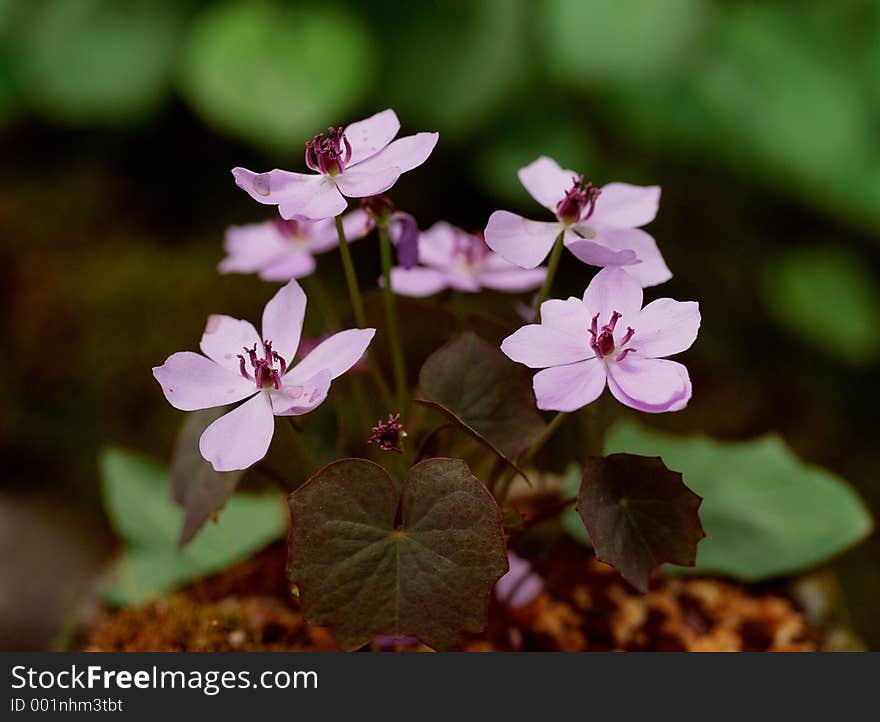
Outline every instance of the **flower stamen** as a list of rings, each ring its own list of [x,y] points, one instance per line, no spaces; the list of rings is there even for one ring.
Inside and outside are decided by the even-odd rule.
[[[252,348],[243,347],[248,356],[247,361],[242,354],[238,354],[240,372],[243,377],[254,382],[258,389],[273,388],[277,390],[281,388],[281,377],[286,373],[287,365],[283,358],[272,349],[272,342],[268,340],[263,340],[263,359],[258,356],[256,342]],[[248,360],[253,370],[253,374],[248,372],[247,365]],[[273,362],[277,362],[278,368],[274,366]]]
[[[557,205],[557,216],[563,223],[571,224],[588,220],[594,212],[597,199],[601,193],[600,189],[585,181],[584,176],[575,176],[572,180],[572,186],[561,201]]]
[[[367,443],[372,445],[375,444],[383,451],[394,451],[402,454],[402,439],[407,436],[404,426],[399,421],[400,417],[400,413],[389,414],[387,421],[379,420],[376,426],[372,427],[372,433]]]
[[[326,135],[321,132],[305,144],[305,164],[312,170],[324,175],[335,176],[343,172],[352,154],[352,148],[341,127],[339,128],[329,127]]]

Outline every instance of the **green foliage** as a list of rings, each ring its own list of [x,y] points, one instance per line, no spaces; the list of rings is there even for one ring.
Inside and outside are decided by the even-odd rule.
[[[283,535],[286,525],[282,507],[276,495],[236,495],[229,500],[217,523],[206,526],[190,545],[181,551],[177,543],[183,512],[172,503],[169,476],[152,461],[122,449],[110,449],[103,453],[101,459],[102,485],[106,510],[115,529],[126,545],[118,569],[118,577],[105,591],[106,598],[114,604],[131,604],[148,600],[189,581],[221,570],[256,551]]]
[[[111,0],[49,0],[31,7],[20,46],[19,69],[21,76],[20,90],[30,104],[41,113],[61,122],[76,124],[123,124],[142,117],[157,108],[166,96],[179,30],[179,15],[172,4],[150,0],[137,0],[121,3]]]
[[[768,267],[763,286],[766,306],[781,324],[812,346],[844,362],[862,364],[876,359],[880,346],[877,330],[880,325],[880,290],[864,259],[843,249],[830,246],[789,250]]]
[[[540,27],[551,73],[559,80],[580,86],[592,87],[620,82],[644,81],[668,73],[677,66],[690,61],[689,51],[707,20],[709,5],[701,0],[559,0],[548,0],[538,6],[541,10]]]
[[[718,442],[700,436],[676,437],[648,430],[634,423],[619,423],[611,429],[606,441],[606,453],[625,452],[660,456],[668,467],[682,472],[687,485],[705,499],[699,512],[708,538],[700,545],[696,567],[698,571],[723,574],[747,582],[800,573],[823,562],[862,540],[871,532],[873,522],[864,504],[846,482],[827,471],[802,464],[777,436],[767,436],[748,442]]]
[[[436,649],[453,648],[463,632],[479,633],[485,626],[488,598],[496,581],[508,570],[501,513],[492,496],[461,459],[428,459],[410,469],[399,495],[394,482],[382,467],[362,459],[346,459],[328,465],[289,497],[292,523],[288,575],[297,586],[309,623],[330,626],[341,647],[352,651],[379,634],[415,636]]]
[[[536,407],[529,373],[524,367],[511,361],[498,348],[470,332],[465,332],[448,343],[429,357],[422,368],[418,385],[423,397],[419,402],[439,409],[465,430],[490,448],[501,458],[513,465],[521,453],[537,440],[546,425]]]
[[[501,105],[522,82],[527,64],[525,28],[526,6],[523,0],[470,0],[465,3],[425,3],[395,4],[389,27],[383,23],[383,32],[394,39],[388,45],[389,56],[387,91],[401,113],[433,129],[442,129],[444,135],[460,136],[475,129],[500,110]]]
[[[665,562],[694,567],[698,544],[705,536],[698,511],[702,500],[683,483],[681,474],[667,468],[660,458],[617,453],[605,457],[588,457],[577,500],[577,512],[583,520],[598,558],[612,565],[641,592],[647,591],[651,573]]]
[[[180,80],[183,92],[197,110],[212,124],[255,143],[280,149],[301,148],[304,140],[331,124],[340,125],[370,89],[375,69],[375,55],[372,40],[363,25],[352,15],[330,8],[307,5],[289,9],[270,3],[257,3],[235,0],[210,6],[197,19],[184,49]]]

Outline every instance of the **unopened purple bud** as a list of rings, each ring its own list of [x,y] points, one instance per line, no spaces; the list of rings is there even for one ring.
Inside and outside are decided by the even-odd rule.
[[[389,224],[389,233],[395,242],[397,261],[398,265],[406,269],[414,267],[419,262],[419,230],[415,218],[409,214],[401,212],[396,212],[391,217]]]

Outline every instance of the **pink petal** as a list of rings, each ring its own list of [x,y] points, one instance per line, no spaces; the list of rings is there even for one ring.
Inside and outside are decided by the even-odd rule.
[[[555,160],[545,156],[541,156],[530,164],[518,170],[518,177],[525,188],[535,200],[555,214],[557,205],[572,186],[574,177],[579,175],[573,171],[561,168]]]
[[[357,164],[357,168],[367,168],[374,170],[382,168],[395,167],[399,169],[401,173],[409,171],[423,164],[431,154],[439,139],[439,134],[435,132],[422,132],[414,135],[404,137],[394,141],[383,150],[365,161]]]
[[[632,323],[641,308],[643,297],[643,292],[639,283],[621,268],[612,266],[604,268],[596,274],[585,291],[583,301],[590,315],[600,314],[600,322],[605,323],[615,311],[623,315],[623,322]]]
[[[476,293],[480,291],[481,287],[476,276],[464,270],[452,268],[447,274],[447,281],[450,288],[461,293]]]
[[[231,227],[227,229],[224,246],[228,256],[219,263],[218,270],[222,273],[238,272],[243,273],[253,273],[289,249],[289,242],[279,233],[277,224],[272,221],[267,222]]]
[[[454,256],[456,237],[465,232],[444,221],[438,221],[429,228],[421,233],[419,239],[419,262],[428,265],[446,268],[452,263]]]
[[[513,608],[525,606],[535,599],[544,587],[543,579],[533,570],[532,565],[512,552],[508,552],[509,571],[497,581],[495,588],[496,598],[501,602]]]
[[[314,258],[306,249],[291,249],[286,253],[265,264],[259,275],[262,280],[270,282],[286,282],[292,279],[299,279],[307,276],[314,272],[316,265]]]
[[[246,469],[264,457],[268,450],[274,431],[274,419],[269,395],[261,392],[245,403],[213,422],[202,434],[199,445],[202,456],[211,463],[216,471],[228,471]]]
[[[309,235],[310,240],[308,246],[310,251],[316,254],[328,251],[338,246],[338,235],[334,219],[327,219],[316,223],[310,228]],[[362,209],[356,209],[343,216],[343,231],[348,242],[350,243],[363,237],[372,230],[374,224],[368,213]]]
[[[344,133],[352,149],[352,154],[348,161],[350,165],[360,162],[374,155],[388,145],[399,132],[400,124],[395,112],[391,109],[386,109],[364,120],[353,123],[346,127]]]
[[[690,379],[687,370],[682,364],[665,359],[656,359],[642,358],[635,354],[629,354],[621,362],[609,362],[608,367],[608,381],[611,392],[620,402],[634,409],[650,413],[657,413],[680,410],[686,406],[692,392]]]
[[[508,261],[522,268],[534,268],[541,264],[550,252],[555,240],[564,227],[559,222],[542,222],[525,219],[521,216],[505,211],[496,211],[490,217],[485,230],[485,240],[489,247]]]
[[[405,296],[419,298],[433,295],[447,288],[449,284],[447,272],[431,268],[417,267],[406,269],[398,266],[391,269],[391,280],[392,290],[397,294]]]
[[[589,345],[589,336],[585,329],[583,333],[576,335],[541,324],[530,324],[522,327],[503,340],[501,350],[512,360],[526,365],[532,368],[542,368],[565,365],[591,358],[595,355]]]
[[[547,272],[545,268],[538,268],[534,269],[514,269],[502,271],[491,271],[478,274],[477,280],[482,287],[505,292],[521,292],[535,289],[542,285],[546,277]]]
[[[302,415],[315,409],[326,399],[332,380],[330,372],[326,368],[313,377],[301,383],[291,383],[286,376],[280,390],[273,390],[269,391],[274,414],[284,416]]]
[[[660,186],[638,186],[616,182],[605,185],[602,189],[590,221],[596,224],[622,228],[636,228],[651,222],[657,214],[661,191]]]
[[[160,384],[166,398],[172,406],[181,410],[190,411],[221,406],[236,402],[257,392],[254,382],[217,364],[213,361],[199,354],[192,352],[179,352],[170,356],[163,365],[153,368],[153,375]]]
[[[538,409],[566,412],[575,411],[595,401],[602,393],[606,380],[605,364],[598,359],[594,358],[582,362],[548,368],[537,373],[532,380]]]
[[[320,175],[294,173],[276,169],[267,173],[258,174],[243,168],[235,168],[232,172],[237,184],[260,203],[278,205],[281,216],[286,219],[295,219],[318,220],[335,216],[345,210],[347,204],[340,194],[332,180]]]
[[[240,366],[237,354],[245,354],[244,349],[251,349],[256,343],[258,350],[262,347],[260,336],[250,322],[233,318],[225,315],[213,314],[208,318],[205,329],[200,341],[200,347],[203,353],[215,362],[238,375]]]
[[[336,182],[340,191],[346,196],[357,198],[380,194],[388,190],[397,180],[402,172],[400,168],[391,166],[387,167],[373,166],[371,160],[366,163],[351,167],[337,177]]]
[[[566,300],[552,299],[541,304],[540,315],[542,325],[552,328],[575,337],[583,337],[588,338],[592,317],[582,300],[574,297],[570,297]]]
[[[326,177],[316,175],[310,177],[310,182],[302,187],[297,195],[291,194],[289,198],[285,198],[279,205],[279,214],[286,219],[299,219],[313,221],[335,217],[344,211],[347,207],[347,203],[337,187],[337,183]]]
[[[696,339],[701,320],[698,302],[681,302],[666,298],[653,301],[643,308],[633,323],[636,332],[630,344],[633,348],[637,349],[639,356],[653,358],[669,356],[687,350]]]
[[[628,266],[639,262],[636,254],[632,249],[615,250],[603,244],[601,236],[591,240],[583,238],[567,237],[565,242],[568,249],[576,257],[583,262],[597,267],[614,266]]]
[[[275,295],[265,306],[262,318],[263,338],[272,342],[273,350],[279,354],[287,364],[291,363],[295,356],[300,340],[307,302],[305,293],[295,280],[291,280],[275,294]]]
[[[566,242],[569,250],[584,262],[599,266],[620,265],[644,287],[654,286],[669,280],[672,276],[652,236],[641,229],[613,228],[605,226],[590,227],[586,224],[581,224],[575,228],[592,239],[583,241],[574,240]],[[590,242],[607,250],[607,257],[603,257]],[[591,253],[598,254],[591,257]]]
[[[375,333],[375,328],[351,329],[334,334],[322,342],[313,350],[284,377],[283,384],[297,384],[314,377],[324,370],[330,371],[331,379],[338,378],[362,358]]]

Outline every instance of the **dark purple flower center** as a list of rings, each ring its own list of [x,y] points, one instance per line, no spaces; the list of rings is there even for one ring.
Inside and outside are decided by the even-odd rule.
[[[287,366],[283,358],[272,349],[272,342],[268,340],[263,340],[263,358],[258,355],[256,342],[252,348],[243,348],[248,358],[240,354],[236,356],[239,360],[240,372],[243,377],[254,382],[259,390],[273,388],[277,390],[281,388],[281,378],[286,372]],[[249,372],[247,366],[250,362],[251,371]],[[277,362],[278,368],[273,365]]]
[[[629,327],[618,343],[615,342],[614,333],[617,323],[623,315],[614,310],[608,323],[600,328],[598,324],[600,313],[596,314],[592,319],[589,331],[591,337],[590,346],[599,358],[604,359],[612,355],[617,351],[621,351],[614,361],[622,361],[628,353],[637,350],[633,348],[625,348],[632,338],[635,332],[633,328]]]
[[[560,220],[569,224],[587,220],[593,214],[596,202],[602,191],[584,180],[583,176],[575,176],[573,180],[573,184],[564,197],[557,205],[557,215]]]
[[[377,445],[383,451],[395,451],[402,454],[401,441],[406,435],[404,427],[400,422],[400,413],[389,414],[387,421],[379,420],[376,426],[372,427],[372,433],[368,443]]]
[[[343,172],[352,154],[352,148],[344,133],[342,128],[336,128],[330,127],[326,134],[320,133],[305,144],[305,163],[311,169],[326,175],[335,176]]]

